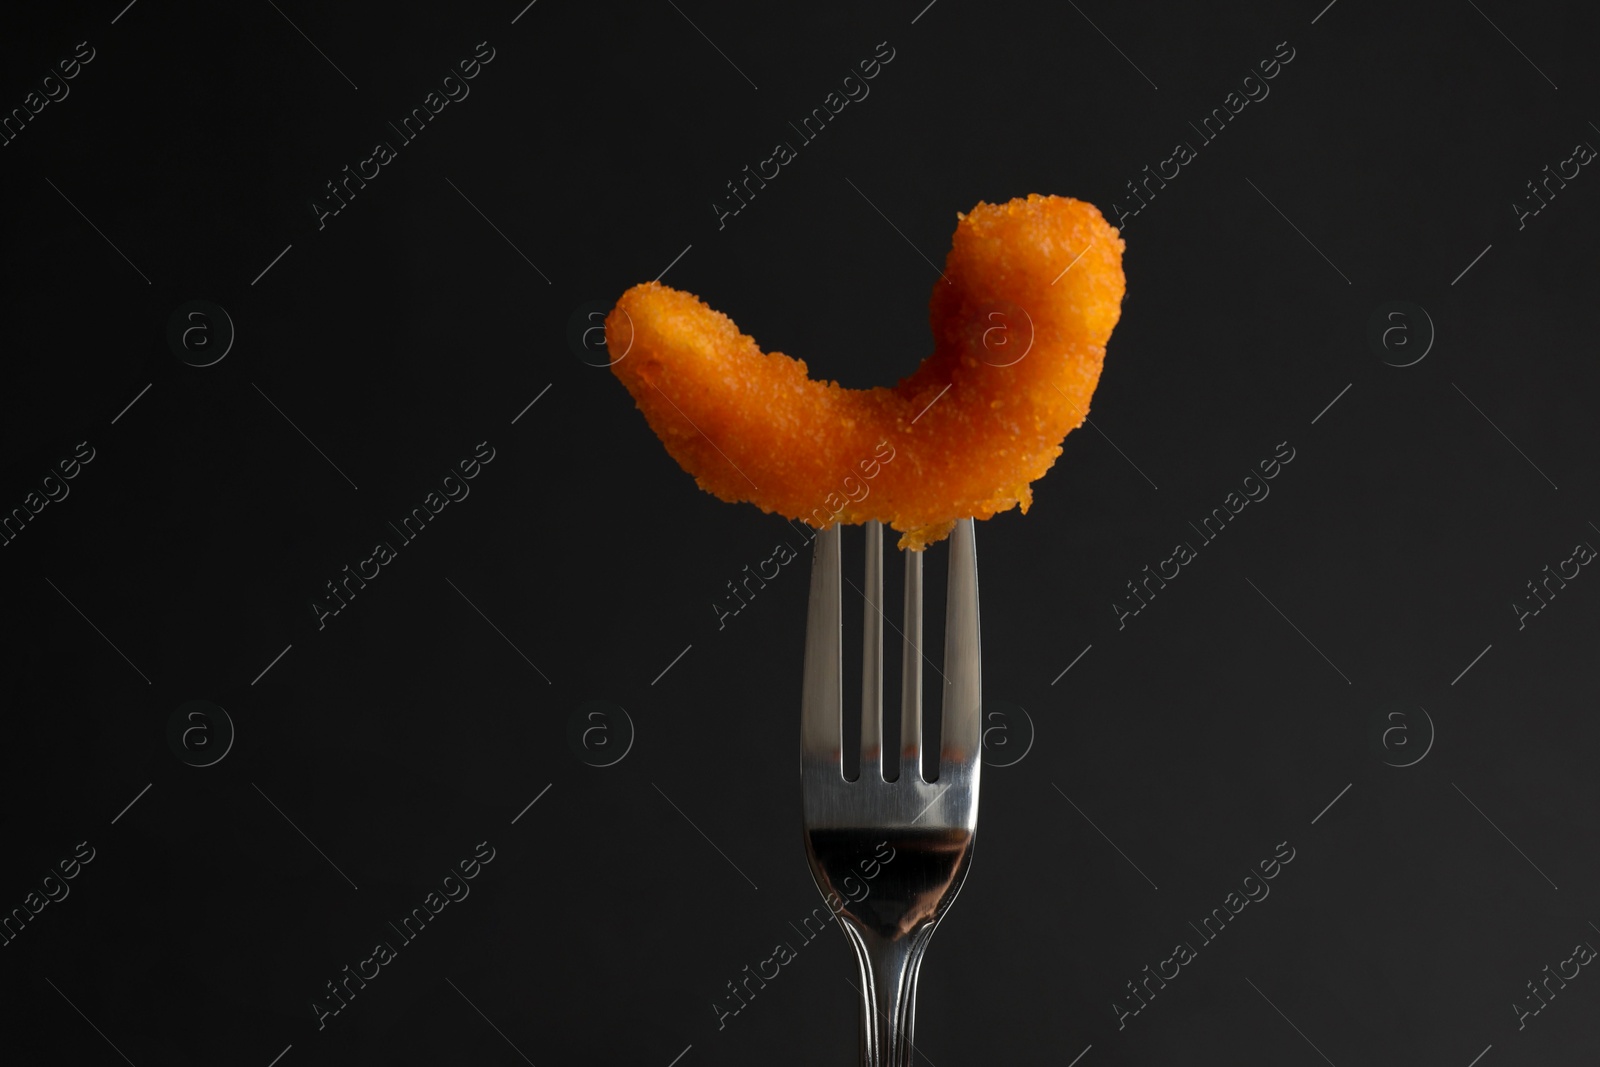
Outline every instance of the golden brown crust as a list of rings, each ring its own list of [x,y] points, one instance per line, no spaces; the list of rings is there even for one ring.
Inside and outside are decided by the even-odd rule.
[[[935,283],[930,309],[935,348],[914,373],[893,387],[854,390],[809,378],[804,362],[777,352],[765,353],[728,318],[691,295],[651,281],[625,291],[606,323],[613,369],[675,460],[709,493],[820,526],[878,519],[902,533],[901,547],[922,548],[946,535],[957,517],[985,518],[1031,501],[1031,483],[1052,466],[1066,434],[1085,419],[1126,285],[1121,267],[1122,239],[1091,204],[1036,194],[1000,205],[980,204],[959,220],[942,279]]]

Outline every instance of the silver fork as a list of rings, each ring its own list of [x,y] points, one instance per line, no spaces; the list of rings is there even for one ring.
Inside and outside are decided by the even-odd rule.
[[[840,527],[826,529],[814,539],[802,701],[801,758],[803,825],[809,865],[817,885],[857,955],[862,983],[861,1061],[864,1067],[910,1067],[916,986],[923,955],[936,926],[958,894],[969,867],[977,819],[980,765],[980,655],[974,520],[963,519],[950,536],[944,666],[942,735],[936,782],[925,781],[922,772],[922,552],[905,551],[905,590],[902,638],[902,743],[898,761],[882,752],[882,525],[867,523],[862,698],[861,771],[855,782],[844,778]],[[894,850],[886,861],[878,851],[882,842]]]

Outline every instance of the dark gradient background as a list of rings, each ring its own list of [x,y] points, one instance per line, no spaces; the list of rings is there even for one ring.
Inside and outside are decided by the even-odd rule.
[[[847,1064],[856,1056],[856,972],[843,938],[827,932],[720,1026],[715,1004],[820,902],[804,866],[795,775],[806,556],[719,627],[714,602],[792,531],[778,518],[703,495],[663,451],[619,384],[568,340],[574,315],[658,274],[733,316],[743,330],[851,387],[894,382],[930,348],[925,308],[959,210],[1037,191],[1135,207],[1126,184],[1191,140],[1199,153],[1125,225],[1128,294],[1091,417],[1038,488],[1034,509],[979,524],[986,696],[998,710],[984,781],[977,860],[922,970],[917,1063],[1427,1065],[1588,1064],[1600,1046],[1600,978],[1581,969],[1539,1012],[1529,987],[1600,936],[1595,638],[1600,582],[1584,567],[1534,616],[1528,583],[1600,539],[1595,420],[1599,177],[1586,165],[1533,216],[1527,183],[1599,139],[1594,18],[1583,5],[1456,0],[1219,5],[993,4],[489,3],[349,6],[112,1],[11,7],[0,18],[0,108],[13,109],[82,40],[95,56],[0,154],[5,196],[0,510],[10,515],[81,440],[95,456],[0,552],[6,621],[3,915],[84,841],[95,853],[0,949],[7,1059],[39,1064]],[[396,159],[320,228],[310,203],[483,40],[495,57]],[[312,602],[483,441],[495,456],[412,544],[320,628]],[[713,202],[884,41],[894,58],[780,176],[719,228]],[[1120,629],[1115,604],[1283,441],[1295,452],[1270,488]],[[322,1029],[311,1005],[483,841],[495,858]],[[221,362],[194,368],[167,342],[168,319],[195,298],[224,306],[237,335]],[[1295,857],[1211,945],[1191,930],[1283,842]],[[1191,129],[1283,42],[1294,57],[1209,145]],[[1127,986],[1187,939],[1199,954],[1137,1014]],[[210,767],[225,729],[216,715],[176,746],[167,725],[193,699],[225,708],[237,734]],[[585,746],[568,740],[591,700],[622,707]],[[1374,314],[1398,300],[1406,310],[1386,348],[1368,341]]]

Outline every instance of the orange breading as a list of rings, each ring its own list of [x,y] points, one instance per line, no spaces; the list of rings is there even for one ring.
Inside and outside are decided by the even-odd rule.
[[[1125,289],[1121,237],[1093,205],[1073,199],[1035,194],[1000,205],[981,203],[958,221],[943,277],[935,283],[929,312],[936,346],[913,374],[892,388],[852,389],[808,378],[806,363],[778,352],[765,353],[728,318],[689,294],[651,281],[626,290],[608,317],[606,331],[614,371],[674,459],[707,491],[728,502],[743,501],[817,527],[877,519],[902,533],[901,548],[919,549],[944,537],[959,517],[987,518],[1019,504],[1025,513],[1032,500],[1031,484],[1055,462],[1065,435],[1085,420]]]

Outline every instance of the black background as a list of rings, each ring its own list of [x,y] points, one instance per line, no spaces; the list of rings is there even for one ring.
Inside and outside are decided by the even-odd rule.
[[[664,271],[759,339],[851,387],[894,382],[929,349],[925,304],[959,210],[1036,191],[1133,206],[1124,183],[1156,164],[1284,41],[1293,61],[1125,227],[1128,294],[1091,417],[1037,491],[1035,508],[980,524],[986,699],[1017,705],[990,749],[1018,762],[985,773],[978,859],[922,971],[918,1063],[1578,1064],[1594,1057],[1600,981],[1585,970],[1519,1030],[1529,982],[1599,936],[1594,637],[1600,594],[1586,569],[1520,629],[1512,600],[1600,531],[1594,452],[1597,185],[1588,166],[1522,227],[1511,204],[1580,142],[1598,144],[1594,22],[1579,5],[1450,2],[1220,5],[714,4],[223,5],[115,0],[10,9],[0,20],[0,106],[10,109],[83,39],[96,56],[0,155],[5,194],[3,500],[9,514],[79,440],[96,456],[0,553],[7,638],[4,910],[85,840],[96,858],[0,952],[8,1049],[38,1064],[668,1063],[851,1063],[856,1049],[855,967],[842,937],[820,938],[720,1029],[713,1003],[820,901],[803,864],[794,773],[807,563],[794,563],[719,631],[713,602],[790,532],[780,519],[703,495],[662,450],[618,383],[568,344],[572,316]],[[483,840],[496,854],[460,900],[320,1030],[310,1003]],[[310,602],[482,440],[496,456],[421,537],[320,629]],[[483,40],[495,54],[456,102],[320,230],[309,204]],[[1270,490],[1121,630],[1111,605],[1283,441],[1295,451]],[[713,202],[885,40],[895,58],[771,185],[719,229]],[[1296,858],[1146,1009],[1120,1021],[1114,1004],[1282,841]],[[192,298],[225,306],[238,335],[221,363],[189,367],[167,343],[168,317]],[[226,707],[238,735],[220,763],[188,767],[167,740],[168,719],[189,699]],[[598,769],[568,742],[569,721],[594,699],[625,707],[636,734],[624,760]],[[1373,349],[1367,325],[1392,300],[1423,307],[1436,338],[1418,317],[1403,320],[1412,348]]]

